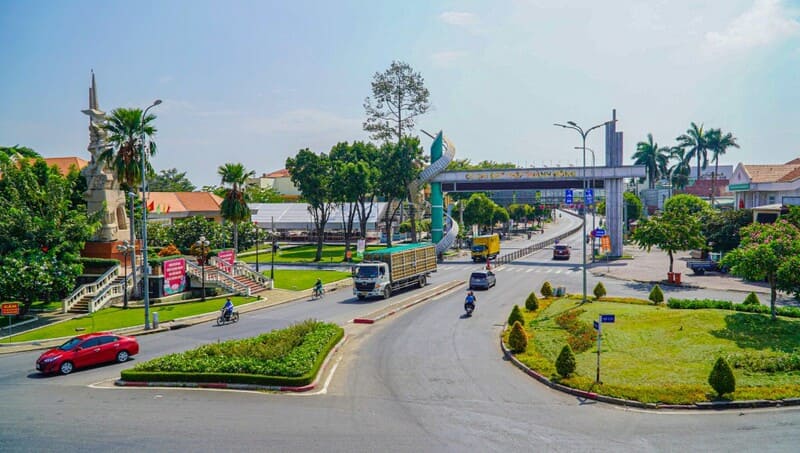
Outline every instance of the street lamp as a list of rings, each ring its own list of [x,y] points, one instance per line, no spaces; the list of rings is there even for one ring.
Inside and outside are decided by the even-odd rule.
[[[142,217],[142,239],[143,245],[142,249],[143,261],[143,296],[144,302],[145,330],[150,330],[149,311],[149,267],[147,253],[147,195],[146,172],[145,132],[144,128],[146,115],[149,109],[162,103],[161,99],[156,99],[150,106],[146,108],[142,114],[140,128],[141,165],[142,193],[143,202]]]
[[[133,254],[134,250],[134,246],[124,239],[123,243],[116,246],[117,250],[123,255],[124,267],[124,294],[123,299],[124,303],[123,308],[126,309],[128,308],[128,287],[127,283],[128,279],[127,268],[127,258],[129,253]]]
[[[592,233],[596,228],[595,224],[596,202],[596,193],[594,193],[595,169],[595,154],[593,149],[586,147],[586,150],[591,152],[592,158],[592,178],[590,184],[593,193],[592,214]],[[592,262],[596,261],[595,260],[595,244],[594,237],[592,237]],[[581,149],[581,147],[575,146],[574,149]],[[584,203],[585,201],[585,194],[584,196]]]
[[[260,235],[261,231],[259,227],[257,222],[253,222],[254,225],[256,229],[255,233],[256,235],[256,267],[256,272],[259,272],[259,249]]]
[[[199,249],[201,256],[201,282],[202,288],[201,301],[206,301],[205,279],[205,275],[206,257],[208,253],[208,248],[210,243],[204,236],[200,236],[198,241],[195,242],[195,244]]]
[[[593,126],[585,131],[573,121],[569,121],[565,124],[554,123],[554,125],[560,127],[577,131],[582,136],[583,165],[582,188],[585,194],[587,186],[586,173],[586,138],[591,131],[600,127],[604,126],[613,122],[614,120]],[[586,240],[587,236],[586,229],[586,222],[585,211],[584,209],[583,222],[583,235],[582,239],[583,249],[583,267],[582,271],[583,277],[583,303],[587,303],[587,277],[586,248]]]
[[[135,239],[135,220],[134,203],[136,195],[134,192],[126,192],[130,199],[130,242],[131,258],[132,276],[133,288],[132,295],[134,299],[136,298],[138,293],[137,289],[135,247],[136,242]]]
[[[270,289],[274,289],[274,260],[277,249],[276,232],[274,226],[274,216],[271,219],[272,232],[271,230],[271,259],[270,282]]]

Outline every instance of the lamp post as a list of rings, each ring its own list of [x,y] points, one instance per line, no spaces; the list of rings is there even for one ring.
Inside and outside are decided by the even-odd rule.
[[[595,170],[595,153],[593,149],[586,147],[586,150],[591,152],[592,158],[592,178],[590,182],[590,187],[593,193],[592,214],[592,232],[596,229],[595,217],[596,211],[596,202],[597,196],[594,192]],[[592,262],[596,261],[595,260],[595,241],[593,236],[592,239]],[[577,146],[573,149],[580,149],[582,148]],[[584,198],[585,201],[585,195]]]
[[[270,289],[274,289],[274,260],[277,249],[276,234],[274,226],[274,216],[271,219],[271,225],[272,229],[271,234],[271,259],[270,282]]]
[[[137,289],[135,247],[135,220],[134,203],[136,195],[134,192],[126,192],[130,199],[130,243],[131,259],[132,275],[133,289],[132,294],[134,299],[136,298],[138,293]]]
[[[128,287],[127,283],[128,279],[127,270],[127,258],[128,254],[134,251],[134,246],[130,244],[128,240],[124,240],[122,244],[116,246],[117,250],[123,255],[124,267],[124,287],[123,306],[124,310],[128,308]]]
[[[612,121],[607,122],[593,126],[586,130],[585,131],[573,121],[568,121],[567,124],[554,123],[555,126],[574,130],[580,134],[582,138],[583,165],[582,188],[585,194],[587,186],[586,173],[586,138],[591,131],[612,122]],[[582,219],[583,223],[583,235],[582,239],[583,249],[583,263],[582,267],[583,287],[583,303],[587,303],[587,277],[586,248],[586,240],[587,236],[586,229],[586,220],[585,211]]]
[[[259,272],[259,252],[260,232],[261,232],[257,222],[253,222],[254,225],[256,229],[256,272]]]
[[[202,288],[201,301],[206,301],[205,278],[205,273],[206,259],[210,243],[204,236],[200,236],[198,241],[195,242],[195,244],[199,249],[201,256],[201,282]]]
[[[144,123],[146,115],[150,108],[159,105],[163,101],[156,99],[150,106],[146,108],[142,114],[140,128],[141,165],[142,193],[143,202],[142,217],[142,239],[143,245],[142,249],[143,261],[143,294],[144,304],[145,330],[150,330],[149,311],[149,282],[148,278],[150,269],[149,268],[147,254],[147,199],[146,166],[145,137]]]

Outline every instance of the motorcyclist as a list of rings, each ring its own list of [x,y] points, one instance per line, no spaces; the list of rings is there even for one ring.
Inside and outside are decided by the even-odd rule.
[[[473,292],[474,291],[469,290],[467,294],[464,305],[465,311],[469,311],[470,307],[471,307],[473,311],[475,308],[475,303],[477,299],[476,298]]]
[[[230,298],[227,298],[225,303],[222,309],[223,311],[223,315],[226,320],[230,319],[234,309],[234,306]]]
[[[314,294],[316,295],[320,295],[320,297],[323,293],[323,284],[320,278],[318,278],[313,288]]]

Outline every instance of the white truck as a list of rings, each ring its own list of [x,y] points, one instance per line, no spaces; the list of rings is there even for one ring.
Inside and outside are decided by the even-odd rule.
[[[365,253],[364,260],[352,268],[354,282],[353,293],[360,299],[375,296],[389,298],[394,291],[411,286],[424,287],[431,273],[436,271],[437,263],[435,245],[427,243],[403,245],[369,252]]]

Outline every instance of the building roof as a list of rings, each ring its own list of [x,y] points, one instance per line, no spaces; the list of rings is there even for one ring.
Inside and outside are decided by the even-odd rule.
[[[784,164],[761,164],[755,165],[747,164],[743,164],[742,167],[749,177],[752,183],[790,182],[800,178],[800,159],[796,159]]]
[[[304,203],[248,203],[251,210],[251,220],[260,227],[266,229],[271,229],[273,220],[276,230],[305,230],[313,228],[314,222],[312,217],[308,210],[308,204]],[[336,205],[332,211],[325,229],[330,231],[341,230],[343,217],[340,209]],[[375,229],[377,224],[387,205],[385,202],[376,202],[367,221],[370,229]]]
[[[290,177],[290,172],[286,169],[281,169],[264,175],[264,177],[271,178],[283,178]]]
[[[87,166],[89,162],[85,160],[78,157],[52,157],[50,158],[43,158],[43,159],[49,167],[55,166],[58,167],[59,172],[64,176],[68,174],[71,167],[74,166],[79,170],[80,170]]]
[[[207,192],[150,192],[148,195],[148,205],[150,205],[150,211],[167,214],[206,214],[210,213],[219,214],[222,198],[214,194]]]

